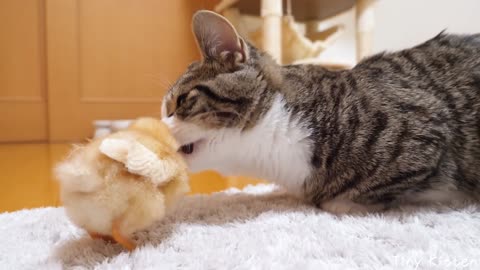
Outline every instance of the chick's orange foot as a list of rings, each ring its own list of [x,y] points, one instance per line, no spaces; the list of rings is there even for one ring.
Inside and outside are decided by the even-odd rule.
[[[101,239],[107,242],[115,242],[114,238],[108,235],[105,235],[94,232],[88,232],[88,233],[92,239]]]
[[[121,234],[118,228],[118,225],[115,223],[112,228],[112,236],[109,235],[105,235],[94,232],[88,232],[88,233],[92,239],[100,239],[106,242],[111,243],[117,243],[119,244],[126,249],[130,251],[134,249],[135,249],[136,245],[133,242],[133,241],[126,237]]]
[[[135,243],[127,237],[124,236],[119,229],[119,223],[118,221],[114,221],[113,223],[112,230],[112,236],[114,240],[128,250],[131,251],[136,247]]]

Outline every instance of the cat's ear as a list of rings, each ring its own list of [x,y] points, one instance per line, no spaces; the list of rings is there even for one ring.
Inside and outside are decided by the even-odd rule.
[[[200,50],[204,58],[209,59],[215,59],[221,61],[232,61],[235,63],[241,63],[246,61],[248,57],[248,47],[243,39],[238,34],[235,29],[229,21],[223,17],[211,11],[202,10],[195,13],[193,17],[192,26],[195,37]]]

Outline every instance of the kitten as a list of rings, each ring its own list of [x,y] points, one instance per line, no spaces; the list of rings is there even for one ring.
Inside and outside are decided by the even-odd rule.
[[[381,210],[405,202],[446,202],[454,200],[478,199],[480,192],[480,35],[449,35],[442,33],[430,40],[413,48],[393,53],[381,53],[363,60],[351,70],[331,71],[315,65],[300,65],[278,66],[270,57],[242,39],[226,19],[212,12],[200,11],[193,16],[193,30],[203,57],[202,61],[193,63],[166,94],[162,107],[165,122],[170,126],[177,140],[183,145],[180,149],[193,172],[211,168],[225,174],[240,174],[263,178],[280,184],[292,193],[305,198],[325,210],[336,213],[362,213]]]

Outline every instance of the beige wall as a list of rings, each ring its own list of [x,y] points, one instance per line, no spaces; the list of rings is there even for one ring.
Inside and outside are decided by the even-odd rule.
[[[463,33],[480,33],[480,0],[379,0],[376,5],[375,12],[374,52],[378,52],[386,50],[395,50],[409,47],[426,40],[434,36],[446,28],[448,32]],[[324,60],[353,64],[355,62],[354,17],[354,12],[352,10],[333,19],[325,24],[330,24],[334,22],[343,22],[346,26],[346,33],[335,43],[333,47],[328,49],[320,58]]]
[[[377,3],[376,12],[376,29],[374,37],[374,49],[376,52],[384,50],[400,49],[414,45],[434,36],[446,28],[448,32],[461,33],[480,33],[480,0],[381,0]]]

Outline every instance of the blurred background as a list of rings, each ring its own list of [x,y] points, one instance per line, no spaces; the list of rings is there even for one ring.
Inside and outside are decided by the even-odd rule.
[[[480,1],[476,0],[270,0],[180,0],[173,1],[153,0],[0,0],[0,171],[0,212],[40,206],[55,206],[59,204],[58,189],[51,173],[52,166],[67,153],[72,143],[84,142],[96,134],[114,131],[124,126],[126,120],[142,116],[160,116],[160,105],[163,94],[190,62],[200,58],[190,28],[191,14],[200,9],[215,10],[231,20],[241,34],[258,46],[269,52],[281,64],[312,63],[332,68],[348,68],[364,57],[376,52],[409,47],[432,37],[446,28],[449,32],[466,33],[480,32]],[[210,193],[230,187],[241,187],[260,181],[241,177],[224,177],[213,172],[206,172],[192,176],[192,193]]]

